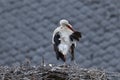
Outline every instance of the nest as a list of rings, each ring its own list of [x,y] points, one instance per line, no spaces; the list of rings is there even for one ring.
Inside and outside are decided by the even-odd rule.
[[[47,66],[43,65],[37,66],[32,66],[29,64],[24,64],[26,65],[14,66],[10,67],[4,66],[0,66],[0,80],[109,80],[105,72],[101,70],[95,69],[89,69],[81,68],[81,67],[77,65],[59,66],[52,66],[52,64],[50,65],[45,65]]]

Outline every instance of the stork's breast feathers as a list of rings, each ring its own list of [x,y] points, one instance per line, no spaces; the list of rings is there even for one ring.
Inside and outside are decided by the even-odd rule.
[[[61,44],[58,46],[60,53],[61,51],[63,55],[66,55],[67,54],[69,49],[69,45],[65,44]]]

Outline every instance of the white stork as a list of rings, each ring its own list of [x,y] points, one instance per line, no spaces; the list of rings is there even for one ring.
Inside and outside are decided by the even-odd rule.
[[[71,54],[71,60],[74,60],[74,49],[76,46],[76,41],[79,41],[79,38],[81,38],[81,33],[77,31],[74,30],[67,20],[63,19],[64,20],[60,20],[60,26],[55,29],[53,33],[52,41],[52,45],[53,44],[56,55],[57,60],[59,60],[60,57],[65,63],[66,61],[66,56],[69,51]]]

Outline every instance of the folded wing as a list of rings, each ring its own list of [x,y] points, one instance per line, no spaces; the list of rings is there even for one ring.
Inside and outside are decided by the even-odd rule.
[[[64,55],[60,52],[58,47],[61,41],[60,40],[60,34],[61,33],[57,32],[54,37],[54,44],[53,44],[56,55],[57,60],[59,60],[60,57],[63,61],[65,61]]]
[[[76,31],[74,32],[70,35],[70,39],[71,41],[75,40],[79,41],[79,38],[83,37],[81,36],[81,32]]]
[[[73,42],[70,48],[71,58],[71,60],[74,60],[74,49],[76,45],[76,41],[80,41],[79,40],[82,36],[81,37],[81,32],[76,31],[74,32],[70,35],[70,40]]]

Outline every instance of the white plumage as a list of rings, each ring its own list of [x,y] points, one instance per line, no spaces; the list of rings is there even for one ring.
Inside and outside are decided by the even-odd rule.
[[[59,56],[64,62],[66,60],[66,56],[69,51],[71,52],[72,51],[70,50],[76,46],[76,41],[78,40],[74,39],[74,37],[73,33],[75,32],[72,28],[72,27],[67,20],[63,19],[64,20],[60,20],[60,26],[55,29],[53,33],[52,42],[54,46],[54,51],[55,49],[57,59],[59,59]]]

